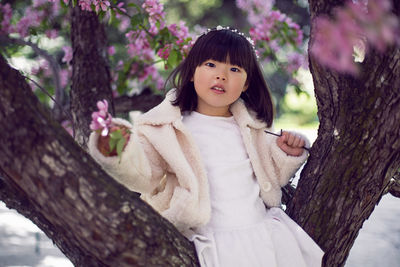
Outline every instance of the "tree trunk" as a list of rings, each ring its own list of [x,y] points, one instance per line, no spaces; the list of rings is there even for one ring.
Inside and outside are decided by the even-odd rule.
[[[302,173],[296,192],[288,208],[289,215],[294,219],[313,237],[326,253],[323,266],[343,266],[354,242],[363,223],[370,215],[379,201],[400,165],[400,48],[395,46],[382,54],[372,51],[367,54],[364,62],[360,64],[361,72],[359,78],[333,72],[324,68],[311,57],[310,66],[313,77],[320,121],[319,134],[311,150],[311,155]],[[333,5],[343,1],[310,0],[311,18],[332,11]]]
[[[83,148],[86,148],[87,143],[90,132],[89,126],[91,121],[91,113],[97,109],[96,105],[97,101],[105,99],[108,101],[111,112],[114,116],[114,108],[112,98],[112,93],[110,84],[111,80],[107,57],[107,39],[105,34],[104,27],[99,21],[96,13],[79,10],[81,8],[77,6],[72,9],[71,22],[71,37],[73,53],[73,58],[72,62],[73,68],[71,92],[71,110],[74,126],[76,130],[75,139]]]
[[[163,218],[135,194],[109,177],[89,155],[79,147],[63,128],[49,116],[33,94],[22,76],[15,70],[10,68],[0,55],[0,130],[0,143],[4,145],[0,151],[0,198],[9,207],[15,208],[34,222],[52,239],[66,256],[77,266],[197,266],[197,259],[193,245],[177,231],[175,227]]]

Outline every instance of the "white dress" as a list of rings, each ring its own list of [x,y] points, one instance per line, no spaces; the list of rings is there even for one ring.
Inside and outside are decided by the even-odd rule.
[[[195,112],[183,115],[183,123],[191,132],[200,150],[207,172],[209,183],[211,206],[211,219],[205,226],[193,229],[195,233],[189,239],[194,242],[201,267],[314,267],[321,266],[323,252],[313,240],[292,220],[279,208],[267,209],[259,195],[260,189],[253,172],[251,164],[241,137],[240,130],[233,117],[222,117],[208,116]]]

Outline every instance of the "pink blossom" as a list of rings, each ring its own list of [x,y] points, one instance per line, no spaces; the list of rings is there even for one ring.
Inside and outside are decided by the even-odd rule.
[[[255,25],[259,23],[262,19],[269,16],[272,10],[273,5],[275,4],[275,0],[236,0],[236,4],[239,8],[244,10],[247,11],[248,15],[247,17],[249,22],[253,25]]]
[[[137,57],[142,60],[146,60],[148,61],[153,59],[154,53],[147,39],[147,35],[146,32],[142,31],[131,31],[126,34],[126,36],[129,42],[127,46],[128,50],[128,54],[132,57]]]
[[[161,3],[157,0],[146,0],[142,5],[142,6],[149,15],[149,21],[150,27],[149,32],[153,34],[154,35],[158,33],[160,28],[163,28],[165,27],[165,23],[164,16],[165,18],[165,13],[163,10],[163,4]],[[157,23],[161,24],[159,29],[157,26]]]
[[[315,19],[313,24],[315,29],[314,41],[311,47],[311,53],[323,64],[339,71],[345,72],[356,73],[357,69],[353,57],[353,51],[360,41],[366,39],[370,45],[380,51],[383,51],[387,46],[396,42],[400,43],[399,35],[400,33],[400,28],[398,19],[390,13],[390,1],[386,0],[370,0],[366,2],[361,1],[357,2],[349,2],[342,8],[336,10],[334,20],[330,20],[323,17]]]
[[[159,90],[160,90],[164,89],[164,85],[165,81],[164,80],[161,76],[161,75],[158,74],[155,78],[154,76],[156,88]]]
[[[125,3],[124,2],[120,2],[116,5],[118,6],[114,9],[118,10],[119,9],[121,11],[126,13],[127,11],[124,7]],[[116,18],[120,20],[121,20],[125,17],[122,15],[118,12],[116,12]]]
[[[153,65],[151,65],[146,67],[145,67],[143,71],[139,74],[139,79],[138,77],[139,82],[144,82],[148,77],[156,72],[157,72],[157,71]]]
[[[39,65],[32,68],[31,70],[31,74],[36,76],[41,75],[46,78],[52,77],[53,73],[50,67],[49,66],[49,62],[46,60],[40,60],[39,63]]]
[[[172,35],[177,36],[178,34],[178,28],[176,24],[171,24],[167,27],[168,29]]]
[[[54,39],[58,37],[58,31],[54,29],[49,29],[51,30],[46,30],[45,35],[46,33],[46,36],[50,39]]]
[[[72,124],[70,120],[64,120],[61,124],[64,129],[72,136],[73,136],[73,133]]]
[[[60,78],[60,84],[62,88],[65,88],[68,83],[70,76],[71,73],[70,72],[68,69],[63,69],[59,72]]]
[[[92,121],[90,125],[90,129],[94,131],[101,130],[101,134],[102,136],[106,136],[108,135],[112,120],[112,116],[111,115],[108,111],[108,104],[107,100],[104,99],[103,101],[98,101],[97,103],[97,107],[99,111],[95,112],[92,113]]]
[[[165,12],[164,14],[163,8],[163,4],[161,3],[157,0],[145,0],[145,1],[142,6],[150,16],[156,18],[160,19],[164,18]]]
[[[127,17],[121,17],[120,19],[120,23],[118,27],[118,28],[121,32],[125,32],[127,30],[131,23],[131,20]]]
[[[286,70],[290,73],[291,73],[298,70],[300,67],[305,66],[305,61],[306,63],[305,57],[304,55],[296,52],[292,52],[287,55],[287,63]]]
[[[49,2],[48,0],[33,0],[32,3],[34,8],[40,7],[41,6]]]
[[[251,5],[251,1],[245,0],[236,0],[236,5],[240,8],[246,10],[250,9]]]
[[[107,49],[109,55],[111,56],[115,54],[115,47],[113,46],[108,47],[108,51]]]
[[[91,7],[92,1],[93,0],[79,0],[79,5],[81,8],[81,10],[86,11],[92,11]]]
[[[348,34],[343,32],[344,27],[338,27],[330,22],[326,17],[318,17],[315,22],[317,26],[313,44],[312,45],[311,53],[323,64],[328,66],[336,70],[352,73],[356,73],[356,68],[352,61],[353,47],[353,42],[354,38],[349,38]]]
[[[64,62],[68,64],[72,61],[73,55],[72,47],[68,46],[65,46],[62,48],[64,52],[64,57],[62,58],[62,62]]]
[[[44,77],[52,77],[53,73],[51,68],[50,67],[49,61],[45,60],[43,60],[40,65],[41,70],[43,73]]]
[[[161,58],[165,60],[167,60],[169,56],[171,48],[172,45],[170,44],[158,50],[157,55]]]
[[[12,10],[10,4],[6,3],[8,4],[2,5],[0,3],[0,9],[3,16],[2,15],[3,21],[2,19],[0,26],[1,24],[0,32],[9,33],[12,31],[11,22],[12,14]]]
[[[31,7],[28,7],[25,11],[25,15],[19,20],[16,26],[16,29],[22,38],[27,36],[28,34],[29,28],[39,26],[44,14],[44,12],[35,10]]]
[[[95,6],[96,13],[97,12],[101,9],[103,11],[107,11],[108,7],[110,6],[110,2],[106,0],[92,0],[92,1]]]

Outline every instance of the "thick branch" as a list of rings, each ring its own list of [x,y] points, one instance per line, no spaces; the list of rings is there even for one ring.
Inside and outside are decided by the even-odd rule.
[[[49,115],[42,107],[20,74],[8,66],[4,58],[0,57],[0,141],[3,145],[0,151],[0,192],[0,197],[8,206],[16,208],[31,219],[48,235],[76,266],[196,266],[197,259],[193,245],[186,239],[166,220],[131,192],[108,176],[73,140]]]
[[[393,177],[390,182],[390,183],[388,187],[388,192],[394,196],[395,197],[400,198],[400,171],[398,171]]]
[[[135,110],[145,112],[159,104],[165,98],[161,95],[157,95],[152,93],[150,89],[144,89],[140,94],[131,96],[124,95],[118,97],[114,99],[115,109],[116,113],[126,113]]]

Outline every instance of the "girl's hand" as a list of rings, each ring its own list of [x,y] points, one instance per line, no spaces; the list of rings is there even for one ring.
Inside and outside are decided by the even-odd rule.
[[[98,148],[101,153],[105,156],[116,156],[118,155],[116,147],[115,146],[111,152],[110,150],[110,134],[119,130],[121,131],[122,135],[125,140],[125,142],[124,146],[122,150],[125,148],[130,138],[130,133],[129,129],[125,126],[112,126],[113,127],[110,127],[109,135],[105,136],[100,135],[98,141]]]
[[[287,132],[283,131],[281,136],[277,138],[277,143],[278,147],[288,155],[293,156],[301,156],[304,150],[305,140],[301,137],[297,135]]]

